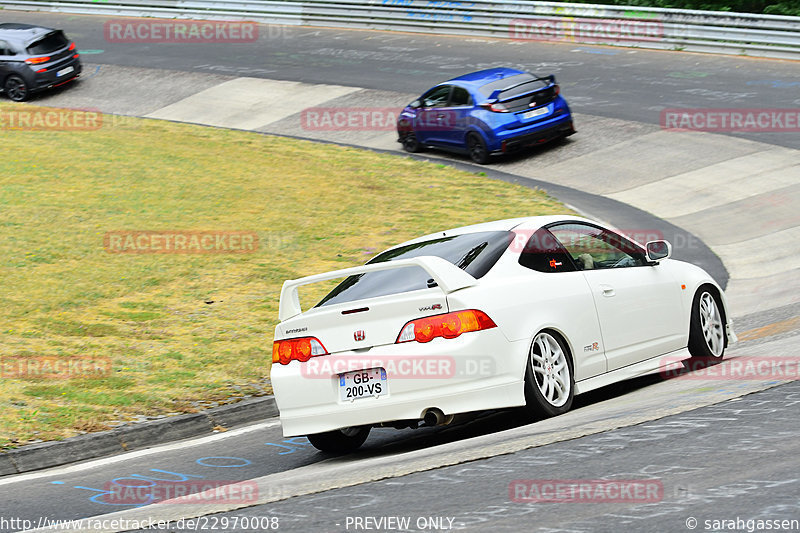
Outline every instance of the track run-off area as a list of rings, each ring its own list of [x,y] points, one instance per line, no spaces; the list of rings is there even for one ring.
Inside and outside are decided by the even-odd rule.
[[[727,352],[725,368],[761,358],[785,357],[797,364],[800,295],[800,134],[783,132],[715,133],[664,129],[661,112],[671,109],[800,109],[800,69],[796,62],[606,47],[262,25],[258,42],[235,44],[182,44],[110,43],[104,37],[104,17],[2,11],[2,21],[28,22],[64,29],[83,51],[84,73],[78,84],[37,97],[33,103],[284,135],[402,154],[390,116],[433,84],[480,67],[509,66],[544,74],[555,74],[576,117],[577,136],[477,167],[464,158],[430,151],[418,157],[469,169],[499,179],[540,187],[577,210],[631,232],[659,232],[673,242],[676,257],[704,266],[726,289],[740,342]],[[800,520],[800,423],[796,415],[800,399],[798,383],[777,375],[730,379],[684,376],[668,380],[656,374],[579,396],[573,412],[529,425],[512,412],[488,413],[461,425],[413,430],[376,429],[358,454],[333,458],[315,451],[304,438],[283,439],[277,418],[220,433],[71,465],[0,478],[0,516],[30,521],[14,525],[0,523],[0,531],[14,531],[47,526],[41,520],[104,518],[107,522],[82,522],[90,530],[123,531],[161,520],[171,530],[418,531],[442,529],[517,531],[673,531],[708,530],[705,520]],[[508,488],[517,479],[599,479],[658,479],[664,489],[657,501],[617,503],[516,503]],[[110,484],[130,480],[155,484],[195,480],[223,483],[243,482],[256,496],[245,501],[183,504],[111,505],[102,500]],[[349,113],[350,127],[336,127],[332,113]],[[409,522],[365,522],[364,518],[408,517]],[[375,112],[365,120],[353,110]],[[202,524],[185,520],[204,516]],[[725,525],[710,530],[737,530]]]

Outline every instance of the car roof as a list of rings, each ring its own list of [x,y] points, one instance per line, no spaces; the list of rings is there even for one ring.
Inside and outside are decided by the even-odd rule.
[[[29,43],[55,30],[51,28],[19,23],[2,23],[0,26],[0,39],[21,43]]]
[[[496,67],[498,68],[487,69],[466,74],[449,80],[445,83],[459,82],[460,85],[479,87],[498,80],[509,77],[527,73],[521,70],[503,67]]]
[[[399,244],[388,249],[390,250],[398,247],[425,241],[446,236],[451,236],[472,233],[491,231],[510,231],[514,229],[534,231],[543,226],[557,222],[568,221],[578,221],[596,224],[597,222],[579,216],[564,214],[558,215],[551,215],[524,217],[494,221],[455,228],[437,232],[422,236]]]

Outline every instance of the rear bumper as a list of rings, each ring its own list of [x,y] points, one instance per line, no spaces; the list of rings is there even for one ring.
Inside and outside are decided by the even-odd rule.
[[[500,146],[495,153],[506,153],[515,151],[525,147],[548,142],[558,138],[565,137],[576,133],[571,115],[555,125],[539,130],[521,135],[507,138],[500,141]]]
[[[285,437],[318,433],[353,426],[371,425],[403,420],[420,420],[428,409],[438,408],[446,415],[524,405],[523,374],[515,363],[517,359],[509,356],[517,343],[509,343],[498,327],[485,331],[465,334],[455,339],[436,339],[428,343],[407,343],[373,348],[367,351],[338,353],[334,356],[322,356],[316,359],[335,358],[339,361],[355,361],[356,365],[347,365],[347,370],[386,367],[388,394],[384,396],[363,398],[352,401],[340,401],[338,370],[316,373],[311,377],[305,363],[293,361],[288,365],[272,365],[271,379]],[[397,361],[437,361],[435,373],[426,375],[392,373],[392,365],[399,368]],[[388,365],[373,363],[376,361],[394,361]]]
[[[34,74],[34,82],[31,88],[32,91],[41,91],[68,83],[75,80],[82,73],[82,64],[78,58],[74,58],[73,60],[60,65],[56,68],[49,69],[48,71]],[[70,67],[74,68],[72,72],[59,76],[58,73]]]

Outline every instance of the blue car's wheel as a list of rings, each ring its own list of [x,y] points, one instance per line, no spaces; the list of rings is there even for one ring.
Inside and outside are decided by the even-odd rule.
[[[468,147],[470,157],[474,162],[482,165],[487,163],[489,159],[489,153],[486,147],[486,145],[482,137],[478,134],[473,132],[468,134],[467,139],[467,149]]]
[[[402,145],[404,150],[410,153],[416,153],[422,151],[423,147],[413,132],[407,134],[403,136],[402,141]]]

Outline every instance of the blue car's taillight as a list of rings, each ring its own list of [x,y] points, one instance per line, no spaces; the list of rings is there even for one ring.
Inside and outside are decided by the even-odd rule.
[[[503,104],[501,103],[487,103],[489,102],[480,105],[491,112],[507,113],[511,111]]]

